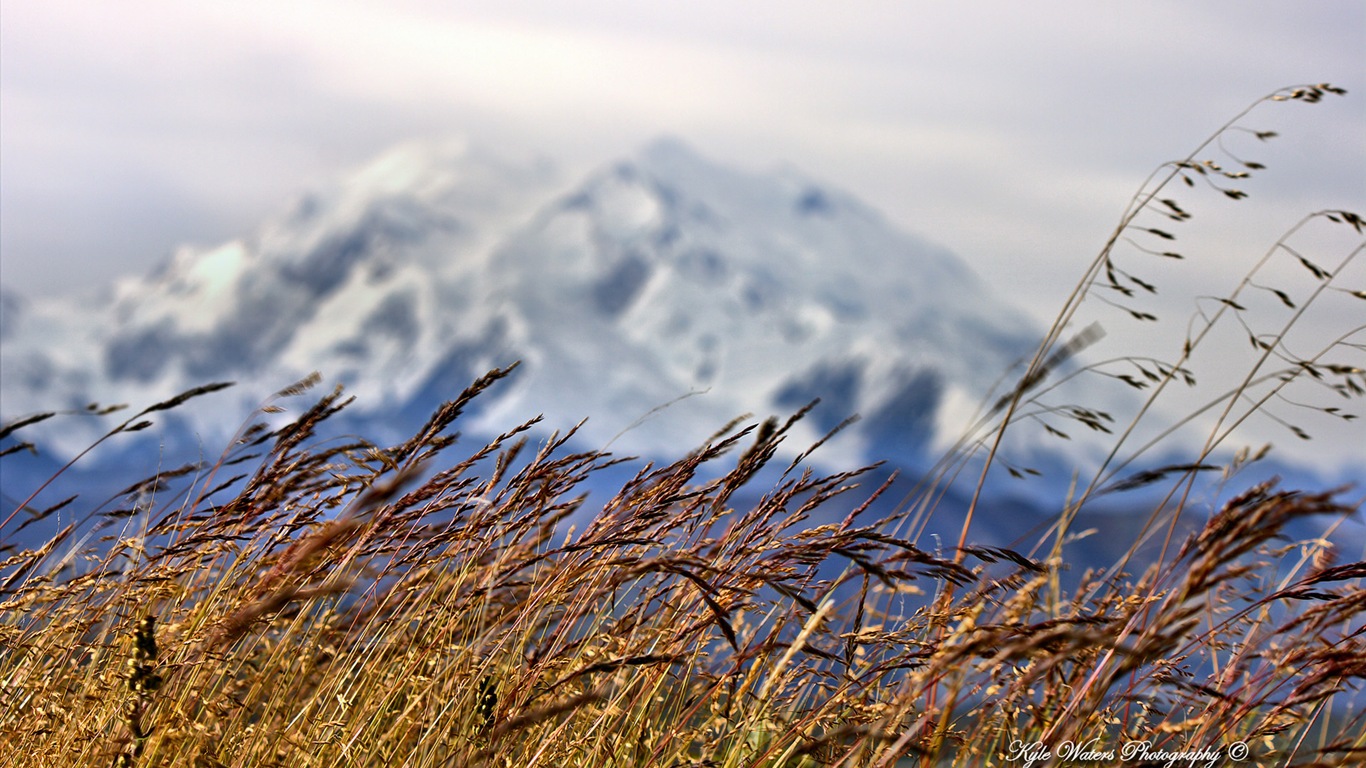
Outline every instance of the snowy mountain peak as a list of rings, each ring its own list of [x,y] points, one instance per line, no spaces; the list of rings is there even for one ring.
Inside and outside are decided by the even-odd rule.
[[[675,140],[664,140],[598,172],[546,209],[498,250],[490,266],[491,294],[504,312],[514,348],[536,350],[531,369],[596,371],[594,378],[526,377],[516,398],[530,408],[610,414],[604,436],[680,396],[706,391],[653,416],[653,435],[678,430],[672,441],[706,436],[699,425],[713,425],[745,411],[788,411],[820,396],[828,402],[814,426],[830,426],[857,411],[881,416],[882,450],[916,452],[932,441],[944,397],[954,393],[976,402],[981,369],[1001,372],[1031,345],[1030,323],[998,301],[951,253],[895,230],[848,196],[793,173],[753,174],[713,164]]]
[[[470,143],[462,137],[434,141],[406,143],[388,150],[353,174],[346,182],[343,188],[348,195],[364,200],[400,194],[422,196],[433,189],[450,186],[451,176],[461,176],[462,166],[467,165],[471,152]]]
[[[524,360],[519,376],[485,403],[488,429],[544,411],[556,427],[591,418],[584,438],[601,445],[648,414],[649,426],[629,430],[616,447],[643,453],[675,453],[680,441],[695,442],[738,413],[788,412],[817,396],[826,399],[810,428],[828,427],[856,411],[871,417],[856,449],[884,455],[918,451],[935,439],[949,403],[979,399],[978,382],[991,380],[1033,344],[1029,322],[994,296],[948,251],[895,229],[855,198],[793,171],[756,173],[713,163],[676,139],[660,139],[592,174],[566,192],[545,160],[509,161],[461,140],[407,143],[304,197],[254,235],[207,249],[181,249],[158,274],[122,282],[109,303],[80,310],[36,305],[14,333],[5,321],[5,417],[66,402],[145,400],[219,378],[238,378],[243,407],[307,372],[319,369],[360,396],[359,410],[422,414],[491,366]],[[235,427],[235,423],[197,427],[213,434]]]

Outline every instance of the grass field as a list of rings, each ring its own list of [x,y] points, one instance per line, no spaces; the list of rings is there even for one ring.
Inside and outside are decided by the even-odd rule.
[[[892,515],[865,515],[888,486],[867,482],[867,470],[818,475],[783,451],[793,418],[730,425],[671,464],[645,465],[610,498],[586,506],[584,489],[619,459],[575,448],[570,435],[534,439],[530,422],[474,449],[454,437],[460,413],[508,371],[493,371],[437,411],[412,439],[392,447],[316,436],[347,401],[339,390],[324,395],[282,428],[245,427],[221,458],[133,483],[114,506],[89,511],[107,536],[82,541],[77,525],[55,526],[45,546],[0,554],[0,758],[5,766],[829,766],[1123,764],[1351,765],[1366,760],[1366,727],[1356,694],[1366,673],[1366,562],[1345,562],[1327,537],[1295,542],[1281,532],[1311,517],[1327,531],[1360,508],[1356,491],[1291,490],[1260,483],[1207,510],[1189,501],[1195,478],[1238,469],[1218,459],[1222,426],[1268,408],[1274,394],[1303,386],[1359,402],[1366,376],[1334,355],[1360,355],[1350,333],[1304,358],[1265,335],[1243,388],[1211,398],[1228,417],[1190,461],[1141,471],[1123,424],[1082,406],[1043,405],[1049,382],[1087,343],[1085,332],[1066,337],[1084,297],[1103,293],[1133,315],[1144,282],[1122,268],[1116,247],[1156,209],[1178,221],[1189,216],[1160,190],[1189,178],[1235,200],[1237,172],[1201,158],[1211,142],[1149,179],[1024,373],[984,409],[983,419]],[[971,508],[956,546],[928,547],[916,533],[947,478],[998,465],[1004,432],[1043,422],[1041,415],[1068,419],[1115,436],[1095,481],[1079,486],[1036,551],[973,546]],[[1153,508],[1145,536],[1162,544],[1157,561],[1124,560],[1063,584],[1070,543],[1083,535],[1068,522],[1095,497],[1142,486],[1171,488]],[[1206,337],[1196,322],[1178,354],[1164,361],[1130,359],[1091,371],[1115,379],[1123,369],[1150,404],[1167,388],[1189,386],[1187,365]],[[1270,251],[1317,270],[1318,292],[1283,299],[1297,308],[1342,288],[1334,279],[1362,246],[1327,267],[1285,244]],[[1282,290],[1256,282],[1258,264],[1202,323],[1252,323],[1243,293]],[[110,431],[117,436],[218,387],[209,384],[143,410]],[[49,525],[58,515],[23,504],[0,527]],[[1305,221],[1362,232],[1362,219],[1348,211],[1319,211]],[[1266,100],[1314,102],[1340,90],[1311,85],[1277,92]],[[285,389],[266,411],[307,396],[316,379]],[[14,442],[49,413],[6,425],[3,435]],[[1181,518],[1199,520],[1194,536],[1176,537]],[[1351,414],[1323,405],[1326,419]]]

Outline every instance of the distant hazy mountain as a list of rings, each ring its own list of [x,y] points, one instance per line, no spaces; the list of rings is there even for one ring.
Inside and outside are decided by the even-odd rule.
[[[618,438],[613,448],[674,457],[738,414],[786,413],[820,396],[806,434],[813,438],[855,412],[865,418],[835,450],[845,458],[918,456],[1019,357],[1031,351],[1039,333],[1023,314],[992,293],[951,252],[893,227],[875,211],[839,190],[790,170],[756,174],[715,164],[675,140],[661,140],[573,185],[563,184],[544,161],[509,161],[459,142],[409,144],[394,149],[342,180],[305,197],[254,235],[206,249],[184,248],[152,275],[126,279],[101,296],[0,302],[3,417],[95,401],[144,403],[211,380],[235,378],[237,409],[196,410],[191,426],[201,438],[229,434],[268,393],[315,369],[359,395],[358,412],[421,415],[492,366],[523,361],[517,376],[485,401],[479,419],[492,430],[540,412],[559,428],[589,417],[583,438],[600,446],[649,413],[649,420]],[[68,451],[90,438],[63,427]]]
[[[908,483],[882,501],[893,505],[960,430],[1002,375],[1033,351],[1041,331],[945,249],[898,229],[852,196],[791,170],[755,173],[714,164],[675,140],[661,140],[574,183],[562,181],[547,162],[509,160],[461,142],[409,143],[302,199],[253,235],[209,248],[182,248],[153,274],[125,279],[100,294],[37,299],[0,291],[0,420],[41,411],[123,402],[140,407],[210,381],[236,380],[239,386],[155,417],[159,428],[108,443],[37,505],[57,504],[71,486],[97,501],[162,467],[215,456],[271,393],[316,370],[359,397],[339,426],[379,442],[403,440],[437,407],[492,367],[522,362],[515,375],[478,399],[459,430],[494,435],[542,413],[547,428],[563,430],[588,417],[577,447],[676,461],[737,415],[787,415],[818,397],[822,401],[784,446],[795,454],[853,413],[864,418],[816,453],[815,461],[837,471],[889,459],[870,481],[874,486],[894,467],[907,471]],[[1046,475],[1022,484],[1001,474],[974,520],[973,540],[1001,546],[1036,540],[1049,514],[1055,514],[1074,474],[1104,455],[1085,428],[1066,423],[1073,439],[1039,443],[1043,429],[1013,430],[1010,459]],[[22,431],[41,451],[6,456],[0,491],[9,510],[109,426],[95,418],[61,418]],[[1079,563],[1106,564],[1128,547],[1151,502],[1125,496],[1098,513],[1135,512],[1094,524],[1108,533],[1073,545]],[[946,495],[927,532],[946,542],[956,536],[969,490],[960,485]],[[51,532],[33,525],[17,543],[37,546]],[[1117,397],[1080,383],[1066,398]],[[1091,527],[1090,511],[1073,524]]]

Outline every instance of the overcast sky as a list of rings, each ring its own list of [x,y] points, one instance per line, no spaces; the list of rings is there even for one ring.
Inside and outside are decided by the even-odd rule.
[[[1282,85],[1330,80],[1356,93],[1314,108],[1285,104],[1257,113],[1251,123],[1285,134],[1274,145],[1249,151],[1272,168],[1251,202],[1282,214],[1266,224],[1284,227],[1306,209],[1358,206],[1366,196],[1366,6],[1360,2],[900,2],[507,2],[121,2],[4,3],[0,20],[0,237],[0,283],[22,293],[50,293],[149,268],[182,242],[209,244],[249,232],[303,190],[408,138],[458,134],[517,153],[545,153],[575,175],[668,132],[719,160],[758,170],[789,163],[862,197],[898,224],[947,245],[998,286],[1028,289],[1037,311],[1056,302],[1152,166],[1181,155],[1251,100]]]

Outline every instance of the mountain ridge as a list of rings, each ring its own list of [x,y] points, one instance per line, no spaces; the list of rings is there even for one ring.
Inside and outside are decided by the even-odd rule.
[[[106,299],[78,308],[59,300],[22,305],[7,299],[5,325],[5,418],[55,405],[75,408],[89,401],[137,400],[149,390],[174,392],[216,377],[246,379],[238,404],[250,409],[272,390],[315,369],[348,386],[362,410],[407,407],[496,367],[522,359],[525,369],[479,419],[491,429],[502,419],[546,411],[572,423],[588,416],[587,438],[605,443],[650,413],[652,434],[632,428],[623,439],[628,449],[652,454],[689,437],[700,439],[739,413],[792,409],[817,396],[828,399],[819,421],[827,427],[860,410],[886,432],[849,449],[849,459],[872,451],[918,454],[935,441],[945,400],[978,400],[986,391],[963,387],[972,371],[1001,371],[1035,343],[1029,320],[997,299],[950,251],[894,228],[854,197],[789,168],[763,174],[729,168],[705,159],[677,138],[663,138],[566,186],[544,160],[509,161],[460,141],[414,142],[390,150],[337,182],[305,195],[254,234],[209,248],[181,248],[152,276],[120,280]],[[900,431],[906,445],[886,445]]]

